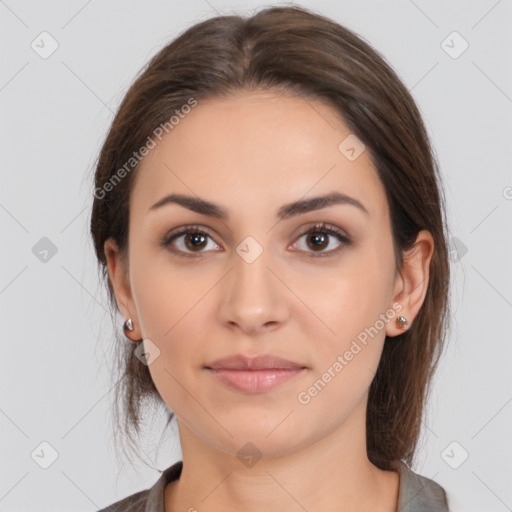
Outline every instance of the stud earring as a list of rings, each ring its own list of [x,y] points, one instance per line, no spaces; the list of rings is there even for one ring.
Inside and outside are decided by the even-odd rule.
[[[402,316],[398,316],[396,320],[396,326],[402,329],[406,329],[408,326],[408,322],[406,318]]]
[[[129,337],[126,332],[130,332],[134,330],[133,322],[131,318],[129,318],[124,322],[123,326],[123,330],[126,336]]]

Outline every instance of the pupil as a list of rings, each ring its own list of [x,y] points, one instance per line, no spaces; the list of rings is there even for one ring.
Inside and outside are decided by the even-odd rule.
[[[315,234],[311,235],[311,239],[315,240],[315,242],[313,246],[315,248],[324,248],[326,244],[325,242],[326,236],[327,235],[323,234],[319,233],[321,234]],[[320,241],[320,245],[319,245],[315,243],[319,241]],[[322,242],[323,240],[323,244]]]
[[[204,243],[205,236],[199,233],[194,234],[190,235],[189,241],[191,246],[196,248],[202,246],[200,245]],[[200,239],[199,241],[197,240]]]

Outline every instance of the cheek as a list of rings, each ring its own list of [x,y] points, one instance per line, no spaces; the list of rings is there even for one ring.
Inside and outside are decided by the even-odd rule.
[[[199,280],[190,273],[170,271],[168,264],[166,269],[153,266],[150,270],[133,277],[134,295],[137,299],[136,306],[139,320],[144,338],[154,343],[160,352],[149,367],[152,378],[161,396],[170,409],[177,412],[189,409],[194,404],[195,388],[197,373],[206,361],[205,356],[208,345],[211,338],[206,333],[211,333],[212,321],[211,299],[207,293],[219,279],[211,279],[204,273]]]
[[[181,417],[187,417],[191,411],[201,412],[194,397],[200,398],[202,393],[198,393],[198,376],[204,363],[205,344],[208,340],[205,337],[204,317],[201,313],[200,308],[194,308],[187,313],[183,305],[176,304],[176,311],[171,315],[164,309],[151,311],[148,315],[153,317],[150,324],[154,332],[158,331],[160,335],[156,334],[151,338],[160,351],[159,356],[150,364],[149,369],[153,381],[162,398],[167,406]]]
[[[148,251],[141,252],[133,256],[133,270],[132,277],[133,295],[139,320],[144,337],[157,339],[165,343],[172,338],[181,326],[190,322],[190,316],[201,302],[204,296],[215,283],[214,277],[208,272],[201,272],[200,276],[191,264],[182,268],[165,253],[160,253],[156,256]]]
[[[384,331],[377,328],[359,327],[365,323],[361,315],[339,325],[339,333],[335,336],[323,336],[315,339],[315,344],[313,369],[309,378],[304,381],[304,385],[297,392],[296,399],[298,404],[311,412],[318,412],[321,416],[321,411],[332,410],[332,420],[337,421],[344,419],[366,395],[377,369],[382,352],[385,335]]]
[[[371,295],[359,284],[354,286],[344,285],[338,289],[339,296],[331,294],[331,314],[326,316],[328,325],[334,333],[328,332],[313,338],[313,325],[304,328],[302,332],[311,333],[306,337],[314,341],[314,350],[310,350],[313,370],[310,377],[298,391],[296,397],[296,402],[302,413],[309,415],[314,421],[319,429],[345,421],[366,396],[379,364],[385,338],[385,324],[381,317],[387,310],[382,299],[375,289]]]
[[[382,320],[390,306],[390,278],[384,270],[375,265],[366,264],[359,262],[358,272],[347,271],[327,273],[323,279],[317,279],[316,286],[297,288],[301,290],[301,295],[305,297],[309,311],[305,311],[303,305],[301,314],[295,310],[296,317],[311,338],[315,332],[315,338],[324,341],[319,345],[315,344],[315,348],[323,346],[330,355],[341,351],[348,350],[352,340],[357,339],[363,343],[367,340],[378,339],[383,340],[385,335],[385,324]]]
[[[187,396],[186,390],[193,394],[190,384],[193,380],[189,374],[196,370],[194,366],[200,362],[196,359],[200,354],[196,345],[197,336],[196,331],[204,336],[204,315],[201,315],[201,298],[209,289],[204,280],[195,282],[185,278],[183,274],[169,271],[169,265],[165,268],[161,268],[157,265],[152,265],[150,269],[135,266],[132,278],[133,293],[137,314],[145,345],[145,350],[152,350],[148,340],[156,346],[159,352],[150,365],[149,370],[154,383],[165,403],[173,410],[175,406],[180,408],[175,399]]]
[[[370,251],[353,266],[348,265],[333,280],[333,276],[321,286],[307,290],[308,304],[315,314],[297,316],[301,321],[301,331],[315,348],[309,351],[314,372],[310,379],[311,389],[303,388],[304,399],[301,403],[323,403],[325,407],[329,401],[347,404],[352,401],[358,402],[364,395],[370,385],[379,363],[385,338],[385,327],[395,313],[390,308],[390,286],[392,275],[378,260]]]

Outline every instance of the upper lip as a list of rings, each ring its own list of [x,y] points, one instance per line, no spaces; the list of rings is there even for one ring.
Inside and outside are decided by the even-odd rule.
[[[253,370],[272,369],[303,369],[305,366],[295,362],[272,355],[264,355],[253,357],[242,355],[235,355],[219,359],[207,365],[206,368],[213,369]]]

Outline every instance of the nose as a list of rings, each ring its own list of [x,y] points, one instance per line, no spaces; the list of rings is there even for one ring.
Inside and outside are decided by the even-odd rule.
[[[286,287],[276,275],[277,273],[269,263],[265,249],[256,260],[249,263],[237,254],[234,254],[234,264],[225,281],[225,286],[222,291],[223,295],[220,313],[222,323],[232,329],[238,329],[247,334],[256,334],[261,331],[262,333],[276,329],[285,322],[289,314],[289,309],[286,302],[289,298],[286,294]]]

